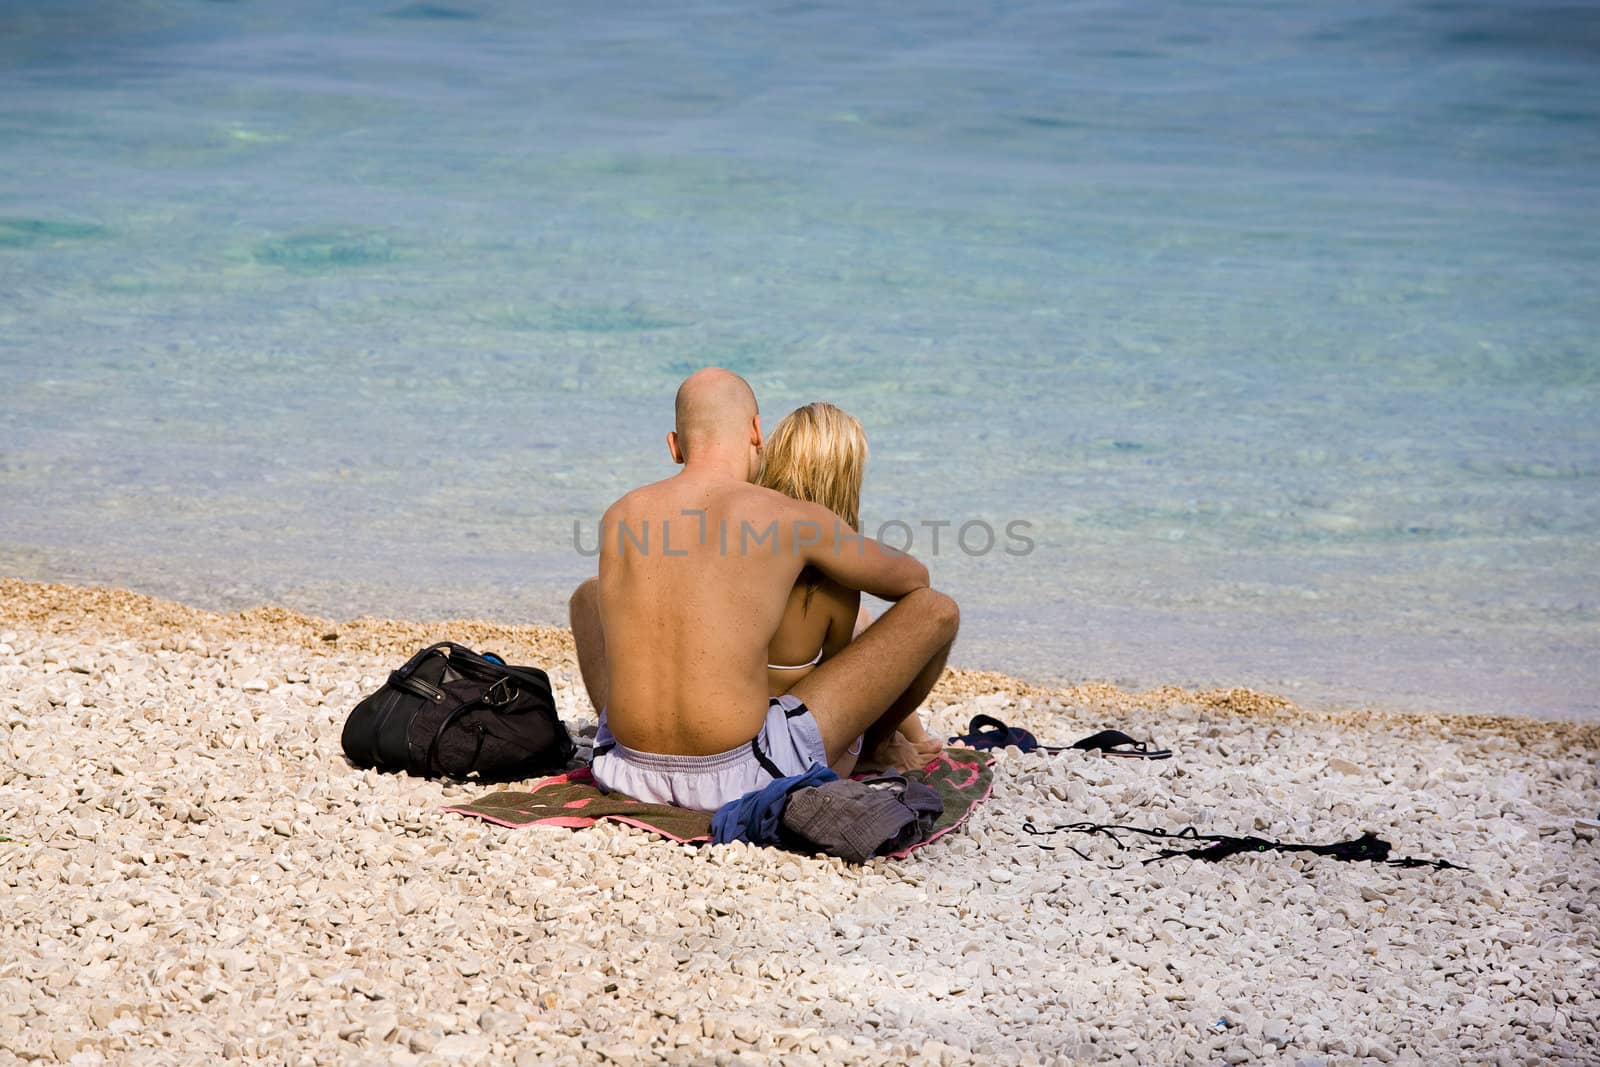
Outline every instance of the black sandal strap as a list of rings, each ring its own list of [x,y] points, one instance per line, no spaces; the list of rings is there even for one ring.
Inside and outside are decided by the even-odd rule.
[[[1170,750],[1152,748],[1148,742],[1139,741],[1120,731],[1114,730],[1105,730],[1075,742],[1071,747],[1078,750],[1091,751],[1100,750],[1106,756],[1155,760],[1170,758],[1172,754]]]

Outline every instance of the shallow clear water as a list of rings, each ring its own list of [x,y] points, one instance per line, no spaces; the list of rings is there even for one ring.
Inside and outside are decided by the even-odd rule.
[[[620,491],[671,472],[662,442],[679,378],[713,362],[748,375],[770,420],[799,403],[829,398],[861,417],[873,441],[864,525],[901,518],[930,549],[931,522],[950,521],[931,569],[965,608],[957,661],[1037,678],[1254,685],[1309,701],[1600,716],[1600,435],[1594,415],[1600,382],[1600,9],[1585,4],[1357,3],[789,4],[607,5],[604,13],[508,3],[0,3],[0,572],[118,583],[221,607],[273,600],[320,612],[559,621],[566,589],[593,567],[572,539]],[[1032,553],[967,556],[951,535],[969,520],[1031,522]]]

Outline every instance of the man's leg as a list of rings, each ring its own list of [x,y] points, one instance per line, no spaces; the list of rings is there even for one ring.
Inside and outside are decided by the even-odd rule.
[[[893,740],[897,731],[903,726],[908,727],[901,739],[928,758],[942,750],[942,744],[928,752],[919,742],[927,740],[928,736],[915,713],[941,676],[953,644],[953,640],[938,651],[902,694],[866,732],[863,747],[863,757],[879,751],[885,742]]]
[[[919,716],[913,711],[900,719],[897,730],[915,752],[901,749],[895,754],[886,753],[881,743],[874,749],[863,748],[862,760],[879,763],[906,762],[922,763],[943,751],[944,742],[929,735]],[[864,605],[859,608],[853,636],[857,638],[873,621],[873,617]],[[936,684],[949,650],[947,646],[944,656],[938,657],[939,667],[933,674],[929,685]],[[918,705],[925,696],[925,692],[918,699]],[[838,772],[838,764],[833,767]]]
[[[891,738],[900,722],[917,708],[940,676],[959,627],[959,611],[953,599],[932,589],[918,589],[901,599],[834,657],[824,662],[794,686],[791,693],[807,705],[820,727],[829,763],[834,763],[859,734],[865,733],[864,754]]]
[[[574,637],[580,674],[592,704],[597,714],[606,706],[608,676],[604,633],[601,624],[598,601],[598,578],[590,578],[580,585],[569,600],[569,623]]]

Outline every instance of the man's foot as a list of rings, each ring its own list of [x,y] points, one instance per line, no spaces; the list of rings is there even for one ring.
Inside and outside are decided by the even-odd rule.
[[[913,713],[900,723],[896,730],[921,753],[930,760],[943,752],[944,744],[941,740],[930,736],[923,725],[919,713]]]
[[[864,771],[905,773],[922,769],[943,750],[936,740],[931,741],[934,746],[930,751],[920,744],[910,741],[899,731],[871,753],[864,753],[856,768],[857,772]]]

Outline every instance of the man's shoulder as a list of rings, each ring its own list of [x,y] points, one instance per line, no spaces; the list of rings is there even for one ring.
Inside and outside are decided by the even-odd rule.
[[[634,488],[615,500],[604,513],[607,518],[626,516],[642,509],[655,507],[663,493],[664,481],[659,481]]]
[[[719,495],[723,503],[760,506],[771,508],[783,507],[787,503],[793,503],[792,499],[768,488],[753,483],[739,482],[729,482]]]
[[[761,521],[813,518],[819,506],[799,501],[771,489],[751,483],[731,481],[717,485],[707,493],[705,485],[684,492],[670,478],[633,489],[612,503],[604,513],[603,523],[641,516],[666,517],[702,510],[713,512],[722,519]]]
[[[711,507],[720,513],[721,517],[740,520],[767,522],[809,518],[812,506],[771,489],[750,483],[735,483],[720,491],[711,503]]]

